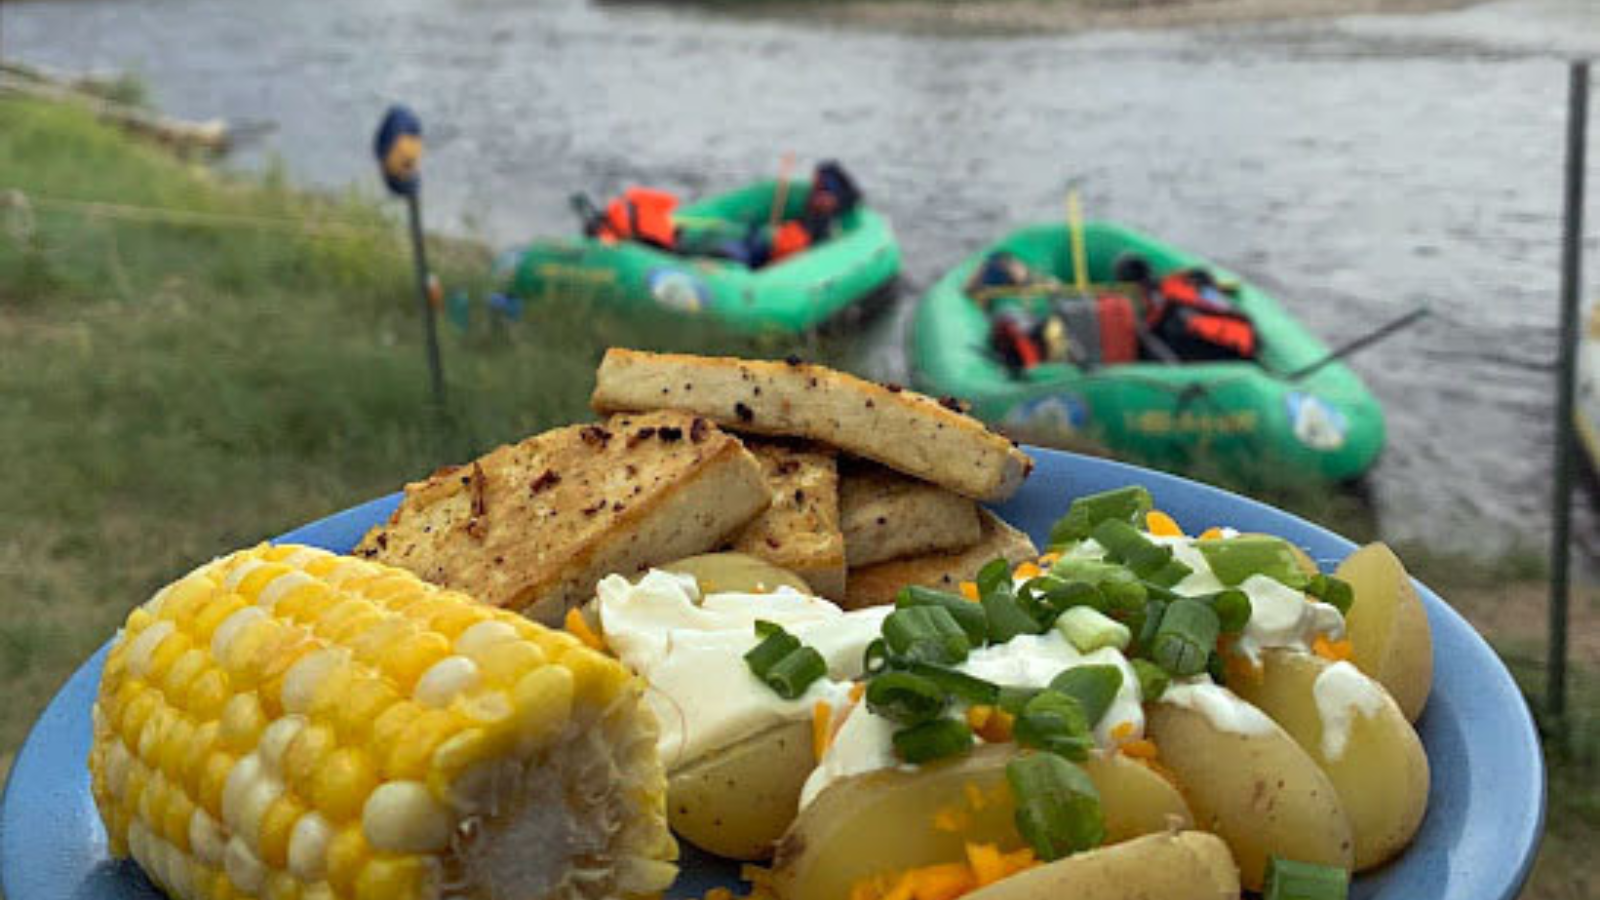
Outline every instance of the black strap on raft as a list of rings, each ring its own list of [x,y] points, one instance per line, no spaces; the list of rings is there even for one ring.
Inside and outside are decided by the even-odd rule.
[[[604,219],[603,213],[586,193],[578,192],[569,196],[569,206],[579,218],[581,227],[585,236],[593,237],[598,234]]]

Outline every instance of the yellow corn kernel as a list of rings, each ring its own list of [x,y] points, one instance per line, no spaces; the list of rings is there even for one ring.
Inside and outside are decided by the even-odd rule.
[[[191,624],[189,631],[195,641],[207,645],[214,636],[216,629],[227,619],[246,607],[246,601],[235,595],[217,597],[202,608]]]
[[[391,621],[395,623],[395,627],[404,627],[404,620],[392,619],[376,607],[370,605],[359,611],[343,617],[333,624],[325,624],[318,629],[320,636],[329,642],[338,645],[350,645],[361,635],[382,623]]]
[[[231,683],[225,673],[215,668],[208,668],[199,675],[191,685],[185,704],[189,712],[199,720],[216,720],[220,718],[227,702],[231,699]]]
[[[385,777],[392,779],[422,779],[426,777],[429,764],[436,748],[460,729],[460,724],[455,715],[446,710],[429,709],[418,715],[402,733],[397,742],[390,748],[383,770]]]
[[[302,625],[308,624],[315,615],[328,608],[329,603],[335,595],[329,587],[317,581],[312,581],[294,588],[280,597],[274,607],[275,614]]]
[[[361,676],[362,668],[352,663],[347,663],[332,668],[320,682],[315,689],[312,696],[309,714],[320,719],[332,718],[348,693],[351,685]]]
[[[202,577],[188,576],[170,586],[166,591],[161,606],[161,617],[180,623],[186,623],[195,617],[202,606],[210,601],[215,589],[214,584],[208,579]]]
[[[407,780],[385,782],[371,793],[362,811],[362,827],[369,844],[378,851],[404,853],[437,853],[448,849],[454,822],[448,811],[421,782]]]
[[[634,682],[634,676],[625,668],[612,659],[580,645],[557,658],[557,664],[573,673],[574,701],[580,705],[604,709],[626,688]]]
[[[344,599],[338,601],[334,606],[315,618],[314,631],[322,639],[332,641],[332,636],[345,626],[350,621],[381,613],[374,605],[365,599],[343,594]]]
[[[137,692],[129,702],[121,714],[121,736],[124,742],[131,747],[136,747],[146,723],[162,702],[159,694],[151,690],[134,688]]]
[[[290,795],[282,795],[268,808],[259,828],[258,855],[265,864],[275,869],[283,869],[287,866],[288,846],[294,826],[306,811],[304,806]]]
[[[374,720],[370,742],[375,747],[390,747],[399,741],[401,736],[422,713],[422,708],[414,703],[403,699],[390,706]]]
[[[300,900],[302,893],[300,883],[287,873],[279,871],[270,871],[263,884],[261,900]]]
[[[309,798],[314,806],[331,821],[342,822],[358,816],[369,795],[378,783],[378,771],[370,756],[359,748],[348,747],[336,750],[329,756],[312,778]]]
[[[570,717],[575,691],[574,676],[569,669],[558,666],[547,666],[528,673],[517,683],[512,695],[517,734],[525,748],[542,747],[565,727]]]
[[[248,623],[228,642],[220,660],[237,690],[253,688],[259,680],[261,662],[268,657],[272,646],[282,638],[283,626],[270,619],[263,618]]]
[[[181,784],[173,782],[167,796],[163,817],[160,822],[160,830],[165,839],[186,854],[191,852],[189,837],[190,823],[196,808],[194,803],[182,790]]]
[[[418,631],[406,636],[385,653],[379,664],[386,675],[393,679],[398,690],[409,693],[424,672],[450,654],[450,641],[438,633]]]
[[[212,752],[220,746],[220,723],[214,720],[198,724],[191,737],[190,745],[184,755],[181,778],[187,793],[193,798],[199,798],[201,780],[205,770],[207,761]]]
[[[374,854],[362,832],[360,825],[356,823],[339,830],[328,844],[326,879],[330,886],[340,895],[347,896],[352,894],[358,877]]]
[[[371,666],[378,666],[385,655],[405,638],[418,630],[415,622],[399,616],[389,615],[376,620],[358,634],[347,641],[346,645],[361,663]]]
[[[416,600],[415,582],[410,576],[395,572],[386,572],[348,586],[367,599],[374,601],[381,601],[403,595],[408,601]]]
[[[319,723],[314,723],[303,728],[290,743],[284,754],[282,765],[283,775],[290,788],[302,797],[310,797],[313,782],[317,773],[338,746],[333,729]]]
[[[160,682],[162,693],[173,702],[183,705],[181,699],[186,697],[191,684],[209,665],[209,657],[201,648],[190,646],[167,670],[165,676]]]
[[[222,712],[220,736],[225,746],[236,754],[246,753],[254,748],[267,721],[258,699],[253,693],[237,693],[227,703]]]
[[[547,665],[546,654],[534,645],[522,642],[504,641],[484,648],[472,657],[478,664],[486,682],[508,687],[515,685],[524,675]]]
[[[154,762],[167,777],[174,781],[182,781],[187,762],[193,752],[196,724],[188,717],[177,711],[172,717],[158,747]]]
[[[372,858],[361,871],[355,885],[355,900],[416,900],[433,895],[434,869],[426,860],[413,856],[385,857]]]
[[[262,589],[277,579],[294,571],[292,567],[275,562],[266,562],[249,571],[234,587],[234,592],[253,604],[258,602]]]
[[[237,758],[223,751],[214,751],[208,756],[201,773],[198,795],[199,804],[213,817],[220,820],[222,813],[222,798],[229,774],[234,766]]]
[[[381,715],[400,701],[402,697],[382,679],[369,676],[364,676],[353,681],[341,703],[332,711],[332,720],[341,741],[345,743],[364,743]]]
[[[428,627],[452,640],[473,626],[488,619],[488,612],[474,605],[452,602],[443,605],[430,613],[427,620]]]
[[[161,684],[173,665],[181,656],[193,647],[193,642],[182,631],[175,631],[162,641],[150,656],[143,677],[151,684]]]

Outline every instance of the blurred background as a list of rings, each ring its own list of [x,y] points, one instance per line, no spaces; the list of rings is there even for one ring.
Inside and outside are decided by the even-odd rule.
[[[592,0],[282,0],[268,5],[189,0],[4,0],[0,17],[0,454],[12,471],[0,485],[0,773],[49,694],[149,591],[202,559],[369,498],[499,443],[583,417],[594,364],[608,345],[816,358],[880,380],[917,383],[910,347],[918,300],[952,266],[1021,224],[1061,221],[1069,187],[1090,218],[1121,221],[1223,265],[1271,294],[1326,346],[1338,346],[1419,305],[1433,314],[1347,360],[1385,410],[1389,437],[1381,458],[1355,488],[1209,467],[1201,454],[1185,470],[1290,507],[1358,540],[1383,538],[1486,633],[1537,697],[1544,681],[1567,59],[1600,54],[1600,5],[1588,0],[981,0],[833,0],[827,3],[621,3]],[[750,335],[724,330],[714,321],[558,297],[525,303],[507,294],[505,250],[580,232],[567,198],[651,185],[690,199],[809,170],[821,159],[841,159],[896,234],[904,262],[891,295],[816,332]],[[1600,874],[1582,852],[1600,835],[1600,792],[1593,786],[1600,719],[1600,529],[1589,468],[1574,494],[1570,711],[1552,744],[1551,832],[1527,897],[1600,897]],[[373,126],[390,103],[406,102],[424,122],[423,197],[449,399],[442,421],[431,415],[403,206],[385,197],[371,153]],[[1106,453],[1090,430],[1071,446]]]

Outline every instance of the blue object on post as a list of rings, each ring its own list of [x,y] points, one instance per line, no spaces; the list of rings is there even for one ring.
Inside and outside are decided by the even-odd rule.
[[[386,185],[396,195],[407,196],[415,193],[420,182],[420,162],[423,146],[420,118],[406,106],[397,104],[390,107],[380,125],[374,139],[374,153],[380,164],[380,169]]]

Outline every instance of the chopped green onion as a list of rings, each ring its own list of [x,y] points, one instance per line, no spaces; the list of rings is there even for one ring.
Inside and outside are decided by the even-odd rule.
[[[1171,677],[1163,668],[1148,660],[1136,658],[1130,661],[1139,681],[1140,695],[1145,703],[1158,701],[1171,682]]]
[[[1353,589],[1351,585],[1337,578],[1323,574],[1319,574],[1311,577],[1305,587],[1305,591],[1322,602],[1332,605],[1343,615],[1347,615],[1354,601]]]
[[[1018,589],[1018,601],[1029,614],[1042,625],[1048,625],[1066,610],[1078,606],[1088,606],[1098,608],[1108,605],[1100,593],[1091,583],[1077,581],[1066,581],[1048,573],[1029,580]]]
[[[1172,547],[1154,543],[1130,523],[1116,520],[1105,520],[1094,527],[1092,537],[1106,549],[1108,560],[1125,563],[1134,574],[1161,587],[1170,587],[1181,581],[1191,573],[1190,567],[1175,559]]]
[[[1228,674],[1225,660],[1221,652],[1213,652],[1208,658],[1206,664],[1206,670],[1208,674],[1217,685],[1226,687],[1228,680]]]
[[[792,700],[804,694],[811,684],[827,674],[827,664],[819,652],[812,647],[801,646],[781,660],[768,671],[763,680],[782,698]]]
[[[886,672],[871,679],[867,684],[865,695],[868,708],[874,713],[904,725],[914,725],[935,719],[942,715],[948,705],[948,695],[935,682],[922,676],[906,672]]]
[[[1005,558],[996,558],[983,565],[976,574],[974,579],[980,596],[986,595],[994,591],[1001,585],[1010,586],[1012,579],[1012,569],[1010,564]]]
[[[1007,766],[1007,779],[1016,803],[1015,824],[1022,837],[1032,848],[1039,859],[1048,862],[1100,845],[1107,835],[1099,795],[1089,777],[1077,766],[1053,754],[1028,754],[1012,759]]]
[[[1199,541],[1195,545],[1205,557],[1218,581],[1227,586],[1235,586],[1254,575],[1267,576],[1291,587],[1303,588],[1310,578],[1299,568],[1299,560],[1288,543],[1277,537],[1258,535],[1248,535],[1220,540]]]
[[[1134,485],[1077,498],[1072,502],[1066,515],[1056,522],[1050,533],[1049,542],[1053,548],[1088,538],[1095,526],[1110,519],[1134,524],[1153,508],[1153,499],[1145,487]]]
[[[863,659],[863,670],[866,675],[875,675],[887,669],[890,661],[889,651],[886,643],[881,637],[870,642],[864,650]]]
[[[1080,653],[1088,653],[1107,647],[1123,650],[1131,643],[1131,630],[1125,625],[1112,619],[1089,606],[1078,606],[1067,609],[1056,621],[1054,626]]]
[[[1019,715],[1032,699],[1042,693],[1043,689],[1037,688],[1014,686],[1000,686],[998,690],[995,705],[1014,716]]]
[[[1147,655],[1153,642],[1168,603],[1161,600],[1150,600],[1146,606],[1135,645],[1135,652]]]
[[[1092,730],[1110,707],[1122,685],[1123,677],[1122,669],[1111,665],[1085,665],[1064,670],[1051,681],[1050,688],[1076,700],[1083,711],[1087,724]]]
[[[966,633],[947,610],[938,606],[917,606],[894,610],[883,620],[882,634],[890,652],[897,657],[944,664],[953,664],[965,661],[971,648]]]
[[[1267,865],[1262,896],[1264,900],[1345,900],[1348,896],[1350,873],[1342,868],[1283,859],[1270,855]]]
[[[1040,749],[1074,760],[1084,760],[1095,745],[1084,709],[1077,699],[1055,690],[1045,689],[1029,700],[1016,717],[1013,727],[1013,735],[1018,745]]]
[[[1230,588],[1204,598],[1218,616],[1220,632],[1227,634],[1237,634],[1242,632],[1250,620],[1252,613],[1252,606],[1248,596],[1244,591],[1234,588]]]
[[[981,607],[961,596],[920,586],[908,586],[900,591],[896,599],[896,607],[900,609],[919,606],[935,606],[947,610],[967,635],[972,647],[983,646],[988,639],[986,617]]]
[[[765,680],[770,670],[785,658],[802,646],[801,642],[774,623],[759,620],[755,623],[756,633],[764,638],[757,646],[744,654],[744,658],[752,672],[759,678]]]
[[[993,705],[997,702],[1001,689],[993,683],[953,669],[922,662],[911,662],[908,668],[909,671],[930,681],[949,694],[971,704]]]
[[[1020,634],[1038,634],[1043,630],[1042,626],[1021,607],[1008,583],[981,597],[981,605],[986,617],[988,634],[992,643],[1005,643]]]
[[[1151,659],[1175,677],[1188,677],[1204,671],[1209,657],[1215,648],[1220,628],[1217,614],[1204,602],[1187,598],[1174,601],[1166,608],[1151,644],[1150,653]]]
[[[972,734],[966,723],[952,719],[936,719],[899,730],[893,736],[893,744],[898,756],[905,762],[918,764],[969,752],[972,745]]]

